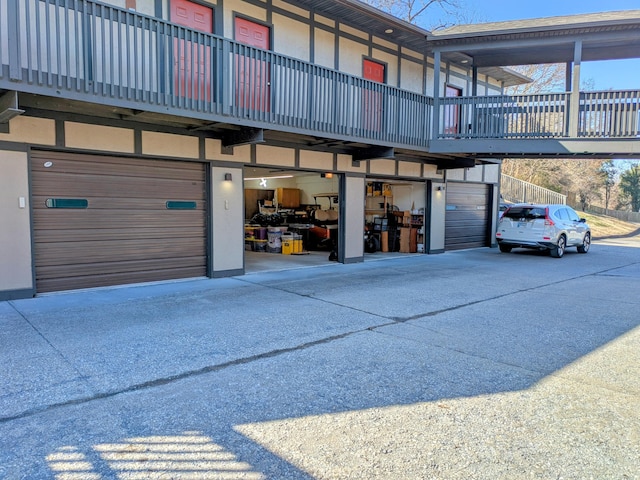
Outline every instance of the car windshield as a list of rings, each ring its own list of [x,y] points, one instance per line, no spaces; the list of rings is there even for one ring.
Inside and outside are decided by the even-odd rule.
[[[529,220],[532,219],[545,218],[546,214],[546,210],[542,207],[523,206],[521,207],[512,207],[506,211],[504,216],[508,218],[517,219],[525,219]]]

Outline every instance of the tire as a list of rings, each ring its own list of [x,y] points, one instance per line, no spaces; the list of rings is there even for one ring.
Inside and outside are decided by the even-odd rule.
[[[500,252],[505,253],[510,253],[512,249],[512,246],[509,245],[499,244],[499,248]]]
[[[591,241],[591,237],[589,232],[587,232],[584,237],[583,240],[582,245],[581,245],[577,247],[577,251],[584,254],[588,252],[590,247]]]
[[[551,256],[555,258],[561,258],[564,254],[566,247],[566,237],[562,234],[558,239],[557,245],[553,248],[550,251]]]

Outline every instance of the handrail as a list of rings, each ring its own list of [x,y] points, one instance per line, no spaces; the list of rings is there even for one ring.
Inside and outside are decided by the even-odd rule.
[[[498,95],[463,97],[444,97],[439,100],[440,108],[437,113],[439,125],[438,139],[457,138],[482,139],[519,139],[568,138],[571,93],[557,93],[522,95]],[[581,92],[578,111],[579,116],[578,137],[621,138],[635,138],[640,136],[640,90],[626,90],[628,91]]]
[[[0,87],[32,93],[47,94],[108,105],[192,117],[212,121],[227,121],[231,118],[248,126],[277,129],[298,133],[312,133],[338,139],[361,140],[374,144],[409,147],[426,151],[429,138],[433,100],[429,97],[326,68],[273,52],[259,49],[218,36],[197,31],[133,11],[91,0],[0,0]],[[15,26],[17,40],[8,41],[8,27]]]
[[[504,200],[513,203],[527,203],[525,202],[540,204],[566,204],[567,196],[563,194],[556,192],[502,173],[500,181],[500,193]]]
[[[578,135],[582,137],[640,137],[640,90],[627,90],[623,91],[608,91],[580,92],[580,114]]]
[[[498,95],[463,97],[445,97],[440,99],[439,126],[440,124],[439,138],[554,138],[567,136],[567,113],[568,93],[552,93],[550,94],[520,95]]]

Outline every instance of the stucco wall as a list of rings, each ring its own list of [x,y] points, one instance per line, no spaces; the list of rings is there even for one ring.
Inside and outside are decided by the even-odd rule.
[[[235,168],[227,166],[212,166],[211,171],[211,190],[212,242],[213,246],[212,263],[214,276],[237,275],[244,267],[244,190],[242,168]],[[224,177],[228,173],[232,175],[232,181],[226,181]]]
[[[134,153],[134,131],[130,129],[87,124],[74,122],[65,122],[65,142],[67,147],[109,151],[123,153]]]
[[[340,202],[346,202],[345,207],[345,218],[343,223],[345,232],[345,250],[344,255],[345,263],[362,260],[364,253],[364,244],[363,240],[364,224],[365,217],[364,213],[365,181],[364,177],[354,177],[346,176],[344,184],[345,184],[344,199]]]
[[[431,184],[431,189],[430,193],[431,203],[430,215],[431,229],[429,233],[428,245],[427,246],[428,252],[435,252],[444,251],[445,247],[445,224],[446,202],[446,190],[437,190],[445,184],[442,183],[435,182]]]
[[[0,151],[0,217],[2,224],[0,228],[0,299],[11,297],[10,292],[33,289],[31,245],[28,170],[28,161],[26,152]]]

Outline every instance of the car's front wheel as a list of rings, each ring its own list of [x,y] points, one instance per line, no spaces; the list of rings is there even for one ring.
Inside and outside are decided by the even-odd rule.
[[[500,252],[507,253],[511,252],[512,248],[510,245],[500,244],[499,245]]]
[[[586,233],[583,239],[582,245],[581,245],[577,247],[577,251],[580,253],[586,253],[588,252],[590,247],[591,241],[590,233]]]
[[[557,243],[555,247],[551,249],[550,253],[552,257],[559,258],[561,258],[564,254],[566,246],[566,237],[562,234],[558,239]]]

